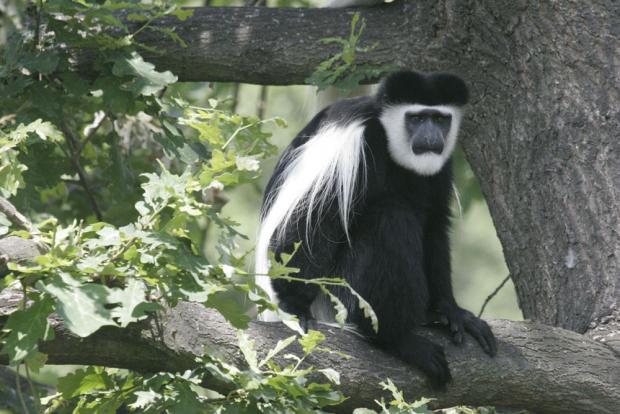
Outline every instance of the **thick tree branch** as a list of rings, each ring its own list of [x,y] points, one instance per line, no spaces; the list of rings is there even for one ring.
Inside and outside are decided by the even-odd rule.
[[[358,336],[332,328],[321,329],[327,334],[327,347],[354,357],[349,359],[329,354],[321,354],[309,361],[316,366],[333,368],[342,373],[340,389],[350,398],[338,412],[350,412],[352,408],[362,406],[373,407],[373,400],[383,395],[377,383],[389,377],[410,397],[434,396],[438,408],[460,404],[505,406],[525,408],[541,413],[589,412],[614,413],[620,403],[620,362],[611,350],[600,344],[573,332],[529,322],[490,321],[499,341],[498,357],[492,359],[485,355],[471,339],[461,348],[451,345],[444,333],[429,329],[424,334],[445,345],[454,380],[445,392],[434,392],[427,387],[424,379],[417,371],[406,366],[400,361],[370,346]],[[204,346],[225,356],[229,361],[243,365],[243,359],[237,347],[236,331],[216,312],[195,304],[184,303],[162,315],[159,321],[152,320],[125,330],[106,328],[85,339],[77,337],[66,330],[58,318],[52,319],[57,339],[41,346],[51,364],[91,364],[127,368],[140,371],[182,371],[194,366],[194,356],[202,354]],[[277,341],[291,335],[291,331],[279,323],[252,323],[247,333],[256,341],[257,349],[263,352],[273,347]],[[20,298],[19,294],[1,297],[0,314],[6,313]],[[222,391],[222,384],[211,383],[206,385]],[[0,356],[0,363],[6,363],[6,356]]]
[[[39,230],[23,214],[19,212],[11,202],[0,196],[0,213],[2,213],[16,226],[29,232],[33,240],[31,241],[16,237],[10,236],[0,241],[0,276],[4,275],[7,271],[6,263],[10,260],[15,261],[19,261],[35,257],[35,256],[44,252],[47,248],[39,238],[40,234]]]
[[[17,210],[13,204],[3,197],[0,197],[0,213],[2,213],[15,225],[27,231],[34,236],[39,234],[38,229],[22,214]]]
[[[358,11],[369,21],[358,46],[370,46],[379,41],[378,47],[368,53],[359,54],[357,63],[392,64],[404,67],[433,68],[421,62],[430,60],[421,58],[439,46],[433,41],[428,20],[424,16],[433,5],[419,5],[420,2],[398,1],[393,4],[367,8],[325,9],[305,9],[256,7],[194,8],[194,15],[182,23],[174,17],[160,19],[150,24],[154,28],[174,28],[177,34],[188,44],[185,48],[156,30],[144,30],[137,37],[139,41],[164,52],[145,56],[161,70],[167,69],[176,74],[181,81],[218,81],[251,83],[267,85],[303,84],[321,62],[340,50],[342,46],[322,44],[320,40],[327,37],[348,37],[353,14]],[[86,53],[80,60],[85,71],[89,71],[89,57]]]
[[[445,392],[434,392],[427,387],[423,376],[397,359],[373,347],[357,335],[324,326],[328,348],[353,356],[346,359],[336,354],[320,354],[309,361],[316,366],[334,368],[342,374],[340,389],[351,398],[337,411],[350,412],[353,407],[374,406],[373,400],[383,395],[377,383],[389,377],[410,397],[433,396],[438,407],[466,404],[525,408],[541,413],[587,412],[614,413],[620,404],[620,360],[615,352],[607,346],[576,333],[535,323],[496,320],[490,322],[499,342],[498,356],[490,359],[470,337],[463,347],[453,346],[441,330],[426,328],[424,334],[445,346],[454,380]],[[90,364],[125,368],[141,371],[182,371],[194,366],[194,357],[202,353],[205,346],[236,364],[244,364],[237,346],[236,331],[216,312],[197,304],[183,303],[176,308],[144,322],[132,325],[127,329],[104,328],[87,338],[80,338],[67,331],[57,316],[51,319],[57,338],[40,346],[51,364]],[[292,334],[281,324],[254,322],[248,330],[259,351],[265,352],[273,347],[278,340]],[[0,293],[0,325],[21,301],[21,293],[6,290]],[[220,391],[226,391],[222,384],[214,383],[204,384]],[[0,363],[7,363],[6,356],[0,356]],[[3,238],[0,247],[7,242]]]

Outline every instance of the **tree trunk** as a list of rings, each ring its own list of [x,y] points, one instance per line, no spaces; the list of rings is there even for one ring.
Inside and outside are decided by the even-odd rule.
[[[480,181],[499,235],[524,316],[549,324],[583,332],[594,322],[612,313],[620,296],[619,268],[620,252],[620,111],[620,4],[616,1],[590,2],[530,2],[507,13],[503,3],[489,2],[489,7],[475,7],[471,12],[478,22],[467,25],[471,48],[477,55],[467,64],[475,71],[468,74],[478,86],[464,148]]]

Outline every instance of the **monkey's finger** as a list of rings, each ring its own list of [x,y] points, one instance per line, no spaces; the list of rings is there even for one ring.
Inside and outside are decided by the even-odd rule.
[[[493,357],[497,354],[497,341],[490,328],[486,323],[482,323],[482,334],[484,337],[486,342],[487,342],[490,352],[488,352],[489,355]]]
[[[495,356],[497,352],[497,344],[494,336],[490,328],[486,322],[482,320],[477,319],[474,324],[476,328],[478,335],[481,339],[477,339],[480,343],[484,351],[491,356]]]
[[[452,334],[452,342],[458,345],[462,344],[464,340],[464,333],[465,329],[463,323],[460,321],[452,321],[450,325],[450,330]]]
[[[467,328],[468,331],[474,338],[479,344],[485,353],[491,355],[492,349],[489,343],[488,343],[479,326],[473,324]]]
[[[452,335],[453,344],[454,343],[458,345],[462,345],[464,342],[464,338],[465,338],[463,329],[456,332]]]

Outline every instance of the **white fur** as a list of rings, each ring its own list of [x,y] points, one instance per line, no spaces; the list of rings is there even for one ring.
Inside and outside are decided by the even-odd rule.
[[[393,160],[401,166],[426,176],[436,174],[441,169],[452,153],[456,144],[457,136],[462,118],[462,111],[458,107],[441,105],[433,106],[414,104],[401,104],[388,107],[381,115],[380,120],[383,125],[387,135],[388,149]],[[431,153],[415,154],[411,147],[411,141],[406,131],[405,124],[405,113],[417,113],[429,109],[438,111],[446,115],[451,115],[452,119],[450,128],[442,154]]]
[[[348,238],[350,211],[354,200],[359,168],[365,166],[363,137],[364,129],[363,120],[356,120],[345,126],[334,123],[327,124],[321,127],[318,132],[303,145],[290,151],[283,156],[290,160],[288,165],[277,183],[270,200],[268,211],[263,212],[256,248],[255,269],[258,284],[270,295],[271,299],[277,302],[277,298],[271,285],[271,281],[267,275],[269,268],[268,251],[273,237],[282,241],[287,226],[294,217],[306,217],[307,234],[314,230],[310,221],[313,212],[319,212],[333,200],[337,200],[340,218]],[[261,315],[261,320],[271,320],[272,318]],[[362,178],[367,173],[362,170]]]

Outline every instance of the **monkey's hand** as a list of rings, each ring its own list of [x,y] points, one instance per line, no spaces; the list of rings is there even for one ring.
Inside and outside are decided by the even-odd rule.
[[[497,352],[497,344],[494,336],[490,328],[486,322],[467,310],[461,308],[454,302],[441,301],[436,307],[437,312],[441,315],[442,322],[449,327],[452,337],[452,341],[456,344],[461,345],[464,341],[466,332],[473,336],[485,352],[491,356],[495,356]]]

